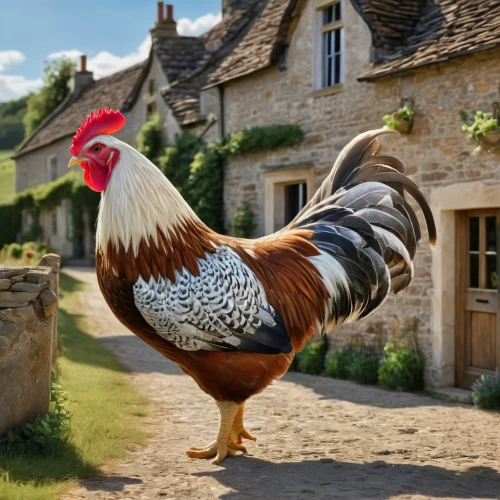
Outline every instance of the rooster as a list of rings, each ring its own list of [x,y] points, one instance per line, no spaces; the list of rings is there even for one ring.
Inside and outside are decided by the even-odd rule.
[[[382,155],[378,137],[391,131],[384,129],[363,133],[346,146],[318,191],[288,226],[274,234],[255,240],[233,238],[215,233],[200,220],[175,188],[156,166],[129,145],[112,136],[124,126],[126,120],[120,112],[106,108],[84,120],[72,140],[70,167],[78,163],[84,169],[84,181],[92,189],[102,193],[96,232],[96,265],[99,284],[105,300],[118,319],[141,339],[176,364],[196,381],[200,388],[214,398],[222,417],[216,441],[205,447],[188,449],[187,456],[195,458],[215,457],[215,464],[246,450],[241,441],[256,439],[245,429],[243,421],[245,402],[287,372],[295,354],[316,334],[327,334],[340,325],[365,318],[380,306],[391,292],[396,293],[408,286],[413,274],[413,260],[421,233],[416,214],[404,197],[407,191],[420,206],[426,221],[431,246],[435,244],[436,232],[431,210],[417,185],[405,176],[403,164],[395,157]]]

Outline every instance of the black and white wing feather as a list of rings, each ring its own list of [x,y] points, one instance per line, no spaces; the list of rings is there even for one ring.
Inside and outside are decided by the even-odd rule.
[[[206,258],[198,261],[200,272],[199,276],[194,276],[185,267],[181,272],[177,272],[175,282],[161,278],[155,281],[152,277],[148,283],[140,277],[133,289],[135,304],[147,322],[155,329],[158,334],[181,349],[188,350],[218,350],[254,352],[272,354],[291,352],[291,344],[281,317],[267,301],[265,291],[255,275],[236,253],[226,246],[221,246],[212,254],[206,254]]]

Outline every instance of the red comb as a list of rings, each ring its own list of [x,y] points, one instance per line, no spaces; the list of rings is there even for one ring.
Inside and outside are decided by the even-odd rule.
[[[69,152],[73,155],[77,155],[83,146],[94,137],[103,134],[112,134],[122,129],[126,122],[125,118],[120,111],[114,111],[106,106],[104,112],[100,107],[96,116],[92,111],[86,120],[82,120],[82,124],[72,139],[72,145]]]

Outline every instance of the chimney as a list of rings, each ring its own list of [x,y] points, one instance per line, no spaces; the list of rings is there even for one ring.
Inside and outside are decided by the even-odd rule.
[[[94,83],[93,74],[92,72],[87,71],[87,55],[81,55],[80,60],[80,70],[75,73],[71,83],[71,88],[73,95],[77,97],[82,94],[84,90],[85,90]]]
[[[165,15],[165,10],[164,1],[159,1],[157,7],[158,13],[158,17],[157,21],[155,25],[150,31],[151,35],[153,39],[157,38],[161,38],[172,37],[178,36],[176,26],[177,24],[173,16],[173,5],[166,5],[166,18]]]

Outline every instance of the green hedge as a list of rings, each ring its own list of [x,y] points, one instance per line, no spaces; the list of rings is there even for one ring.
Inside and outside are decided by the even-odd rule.
[[[2,221],[0,225],[0,247],[2,247],[6,244],[16,241],[19,232],[21,228],[21,210],[18,204],[4,204],[0,206],[0,221]]]
[[[38,238],[40,231],[39,221],[38,221],[40,209],[52,209],[56,207],[65,199],[72,199],[72,211],[73,239],[82,238],[84,227],[84,214],[87,210],[94,220],[97,216],[97,208],[101,196],[87,187],[84,182],[82,172],[76,171],[70,171],[65,175],[49,183],[35,186],[27,189],[16,195],[13,203],[8,205],[0,205],[0,220],[9,221],[0,227],[0,246],[16,241],[16,235],[21,231],[21,210],[30,210],[33,221],[32,227],[28,233],[24,235],[22,239],[33,240]]]

